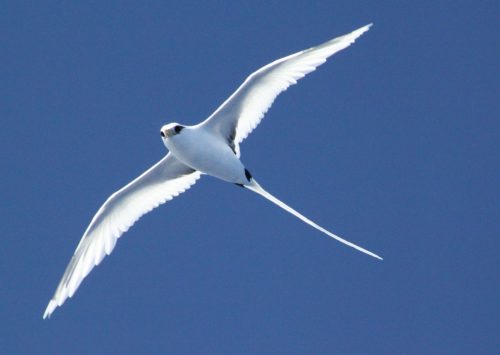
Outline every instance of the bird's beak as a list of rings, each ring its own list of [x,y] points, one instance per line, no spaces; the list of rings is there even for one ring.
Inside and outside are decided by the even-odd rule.
[[[165,138],[170,138],[172,135],[172,130],[168,129],[165,129],[163,130],[162,131],[163,134],[161,135]]]

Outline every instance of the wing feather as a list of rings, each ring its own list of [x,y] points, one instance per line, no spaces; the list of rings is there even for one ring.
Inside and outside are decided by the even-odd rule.
[[[124,187],[110,196],[94,216],[77,247],[74,254],[69,263],[55,292],[46,309],[43,318],[49,317],[57,306],[61,306],[68,297],[72,297],[85,277],[89,274],[92,269],[102,261],[105,256],[110,254],[114,248],[119,237],[125,232],[142,216],[161,204],[172,199],[188,189],[200,178],[201,173],[179,162],[174,156],[169,154],[140,176]]]
[[[258,125],[278,95],[299,80],[325,62],[327,58],[350,45],[360,36],[370,28],[372,23],[343,36],[333,39],[318,46],[310,48],[277,60],[261,68],[250,75],[243,83],[214,113],[201,124],[223,136],[239,157],[240,156],[239,145]]]

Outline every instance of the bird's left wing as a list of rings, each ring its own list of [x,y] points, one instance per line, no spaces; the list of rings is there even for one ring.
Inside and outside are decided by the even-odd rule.
[[[52,298],[45,311],[43,318],[50,316],[57,306],[61,306],[68,297],[72,297],[82,281],[90,272],[93,268],[101,262],[105,255],[109,255],[112,251],[118,238],[125,232],[142,216],[163,203],[170,200],[191,187],[200,177],[201,173],[183,164],[170,153],[148,170],[127,185],[110,196],[97,212],[84,234],[73,255]]]
[[[205,127],[223,136],[239,158],[239,145],[260,122],[278,95],[307,74],[313,71],[335,53],[347,47],[372,26],[369,24],[343,36],[331,40],[318,46],[299,52],[277,60],[261,68],[250,75],[243,83],[212,115],[200,124]]]

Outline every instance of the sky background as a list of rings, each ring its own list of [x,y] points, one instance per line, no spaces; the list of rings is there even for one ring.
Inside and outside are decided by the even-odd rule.
[[[498,1],[351,1],[304,2],[288,1],[214,2],[56,2],[2,1],[0,15],[0,237],[0,354],[95,354],[160,353],[183,354],[489,354],[500,348],[499,225],[500,138],[498,68]],[[146,215],[120,239],[115,251],[85,279],[78,292],[46,321],[41,316],[86,226],[106,198],[167,154],[158,131],[167,122],[199,123],[230,95],[251,72],[273,60],[349,32],[373,21],[372,30],[279,97],[263,122],[241,146],[243,162],[266,189],[328,229],[386,258],[381,262],[337,243],[251,192],[206,176],[182,196]]]

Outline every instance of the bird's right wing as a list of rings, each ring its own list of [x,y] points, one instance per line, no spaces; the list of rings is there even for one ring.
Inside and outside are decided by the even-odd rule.
[[[325,62],[329,57],[347,47],[372,26],[369,24],[343,36],[338,37],[315,47],[310,48],[277,60],[261,68],[250,75],[243,83],[211,116],[200,124],[205,127],[220,135],[226,140],[238,157],[240,156],[239,145],[253,130],[260,122],[278,95],[299,80]]]
[[[43,318],[50,316],[57,306],[61,306],[68,297],[72,297],[82,281],[90,272],[93,268],[101,262],[105,255],[109,255],[112,251],[118,238],[125,232],[142,216],[161,204],[172,199],[188,189],[200,178],[201,173],[185,165],[176,159],[170,152],[169,154],[140,176],[118,191],[111,195],[101,207],[93,218],[76,249],[67,267],[57,288],[44,313]]]

